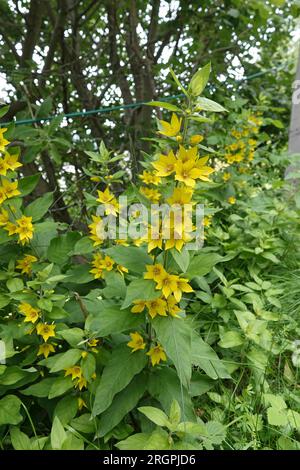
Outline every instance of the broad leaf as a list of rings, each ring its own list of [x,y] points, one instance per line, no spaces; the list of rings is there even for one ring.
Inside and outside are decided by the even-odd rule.
[[[104,369],[101,378],[100,383],[96,391],[95,399],[92,413],[94,416],[99,414],[106,410],[110,405],[115,395],[125,388],[129,384],[133,377],[141,371],[145,366],[147,362],[147,357],[144,351],[137,351],[132,353],[130,348],[126,344],[122,344],[114,349],[111,357],[107,365]]]
[[[189,324],[183,318],[172,318],[174,317],[161,318],[155,317],[152,323],[159,341],[162,345],[166,352],[167,356],[171,359],[174,364],[181,382],[185,387],[189,388],[191,376],[192,355],[191,346],[192,329]]]

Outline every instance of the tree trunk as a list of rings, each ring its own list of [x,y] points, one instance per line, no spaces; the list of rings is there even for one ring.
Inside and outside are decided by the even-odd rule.
[[[291,121],[289,135],[289,153],[291,154],[296,153],[300,153],[300,44],[299,47],[299,55],[297,71],[296,78],[293,95],[292,106]]]

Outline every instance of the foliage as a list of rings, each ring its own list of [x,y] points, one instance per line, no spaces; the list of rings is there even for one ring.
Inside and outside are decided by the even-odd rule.
[[[27,197],[38,183],[38,177],[16,178],[20,166],[18,149],[9,145],[15,129],[0,130],[1,159],[0,300],[1,309],[0,336],[5,345],[7,363],[0,365],[0,436],[2,448],[9,449],[217,449],[299,449],[299,390],[297,386],[299,319],[285,308],[284,289],[277,277],[299,269],[299,194],[295,188],[283,179],[288,160],[270,141],[270,134],[281,125],[270,116],[264,117],[264,102],[249,110],[245,101],[227,99],[223,106],[201,96],[209,77],[209,63],[194,74],[188,86],[181,83],[173,71],[172,76],[186,97],[185,102],[165,120],[159,119],[157,136],[149,140],[152,149],[141,163],[143,171],[135,183],[129,181],[124,192],[120,182],[125,173],[112,172],[109,165],[123,157],[111,153],[102,142],[97,151],[86,151],[90,159],[90,177],[102,184],[85,193],[91,236],[54,221],[48,211],[53,199],[50,193],[28,204]],[[122,211],[116,196],[122,192],[130,204],[142,202],[148,208],[152,202],[176,202],[179,207],[190,202],[204,204],[204,248],[186,250],[192,230],[187,229],[178,237],[174,220],[170,222],[170,239],[163,236],[164,226],[147,226],[146,234],[139,237],[105,239],[103,229],[105,215],[115,220]],[[136,228],[140,214],[133,212],[125,217]],[[221,118],[214,126],[215,113],[221,113]],[[187,215],[190,226],[196,221]],[[105,213],[99,215],[100,204]]]

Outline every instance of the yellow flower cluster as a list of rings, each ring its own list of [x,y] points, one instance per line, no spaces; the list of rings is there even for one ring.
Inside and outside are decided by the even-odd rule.
[[[18,181],[11,181],[8,172],[13,172],[23,165],[18,160],[18,154],[11,154],[5,149],[10,142],[4,136],[4,134],[8,129],[4,128],[0,130],[0,205],[1,205],[8,200],[21,194],[18,188]],[[9,236],[18,235],[19,239],[18,241],[23,245],[31,240],[33,236],[33,232],[32,217],[23,216],[17,219],[14,216],[14,207],[9,205],[10,214],[6,208],[1,208],[0,217],[0,227],[3,227],[7,231]],[[15,220],[10,220],[10,216]]]
[[[84,388],[87,388],[87,381],[83,374],[82,368],[78,365],[74,365],[74,366],[66,368],[65,371],[65,377],[70,376],[71,376],[72,381],[74,381],[74,387],[79,389],[80,391]],[[96,379],[96,373],[94,373],[91,378],[94,380]],[[83,404],[82,403],[82,407],[87,405]]]
[[[103,272],[113,270],[114,266],[115,266],[117,271],[121,274],[123,275],[124,273],[128,272],[128,269],[123,266],[116,264],[114,260],[110,257],[107,254],[104,258],[101,253],[97,253],[93,255],[93,259],[92,263],[93,269],[89,272],[93,274],[95,279],[99,279],[103,276]]]
[[[231,132],[231,136],[236,140],[225,147],[225,158],[228,164],[239,163],[245,161],[251,161],[254,159],[255,151],[258,143],[256,139],[251,137],[258,133],[261,126],[263,122],[259,116],[251,115],[248,119],[247,124],[242,127],[241,130],[236,130],[236,129]]]
[[[35,329],[37,334],[37,335],[41,336],[44,342],[44,343],[40,345],[38,351],[37,356],[43,355],[46,359],[51,352],[55,352],[54,344],[46,343],[50,337],[55,337],[55,333],[56,325],[52,324],[48,324],[41,321],[36,325],[34,324],[41,319],[41,310],[38,308],[33,306],[26,302],[22,302],[18,308],[20,313],[25,317],[23,322],[31,322],[34,326],[30,333],[31,334]]]
[[[165,352],[161,345],[158,343],[154,346],[146,353],[150,358],[152,366],[154,366],[162,361],[166,361],[167,359]],[[131,339],[127,344],[132,350],[132,352],[135,352],[139,350],[144,350],[146,346],[146,343],[145,343],[143,338],[138,332],[130,333]]]
[[[32,264],[38,261],[38,260],[35,256],[27,254],[27,255],[24,256],[24,258],[17,260],[17,262],[16,269],[21,270],[21,274],[31,274],[32,268]]]

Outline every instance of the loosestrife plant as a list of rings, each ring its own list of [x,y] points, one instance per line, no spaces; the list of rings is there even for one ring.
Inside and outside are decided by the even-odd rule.
[[[279,320],[277,314],[265,310],[256,292],[261,289],[261,297],[276,306],[278,302],[268,283],[258,276],[258,270],[278,261],[271,252],[272,243],[282,250],[283,240],[271,233],[266,240],[260,235],[261,246],[257,247],[258,219],[248,212],[245,231],[243,218],[232,213],[250,193],[247,176],[259,143],[260,115],[246,112],[231,131],[226,133],[216,153],[210,148],[207,133],[213,113],[227,112],[220,104],[201,96],[209,77],[210,65],[206,65],[194,75],[188,87],[184,88],[172,71],[172,76],[185,98],[183,107],[163,102],[150,103],[169,111],[167,119],[158,121],[158,133],[147,142],[155,149],[144,156],[135,185],[126,164],[126,155],[114,155],[101,143],[98,152],[86,152],[94,169],[85,171],[95,185],[93,194],[86,193],[89,235],[85,236],[75,231],[57,232],[64,228],[49,218],[48,211],[54,201],[51,192],[23,207],[22,199],[31,193],[38,181],[38,176],[18,177],[18,170],[22,171],[18,149],[13,146],[13,128],[0,129],[0,245],[2,270],[0,274],[0,429],[8,429],[10,442],[14,448],[77,449],[118,447],[122,449],[191,449],[212,448],[223,444],[226,432],[217,412],[211,412],[214,421],[201,420],[201,410],[195,407],[191,397],[208,390],[221,378],[231,383],[231,374],[238,367],[228,360],[225,364],[210,345],[219,340],[220,349],[244,348],[252,361],[265,356],[258,348],[272,347],[273,339],[266,322]],[[240,263],[232,261],[233,273],[230,280],[217,267],[238,255],[239,259],[249,261],[251,281],[242,287]],[[214,340],[209,344],[199,335],[199,316],[204,311],[202,330]],[[38,431],[29,431],[31,412],[35,417],[31,422],[45,423]],[[158,427],[146,433],[141,414]],[[285,419],[289,422],[296,412],[287,409]],[[217,245],[223,246],[226,256],[216,253]],[[217,281],[217,292],[212,292],[209,284]],[[264,235],[273,229],[267,220]],[[217,311],[223,322],[218,332]],[[125,190],[119,191],[125,179],[128,183]],[[115,173],[111,170],[117,163],[119,169]],[[252,301],[255,314],[249,311]],[[199,126],[206,129],[199,134]]]

